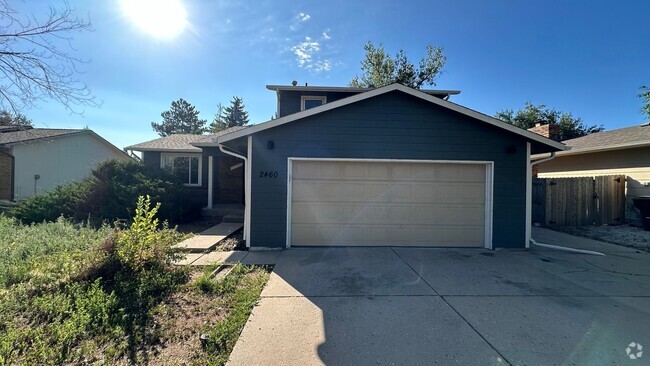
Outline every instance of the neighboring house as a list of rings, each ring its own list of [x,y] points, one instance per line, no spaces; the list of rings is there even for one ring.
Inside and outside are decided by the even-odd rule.
[[[65,183],[87,177],[98,163],[110,159],[130,159],[125,153],[92,131],[85,129],[61,129],[35,128],[20,126],[0,126],[0,200],[22,200],[39,193],[45,192]]]
[[[446,100],[458,91],[416,90],[397,84],[371,90],[367,89],[303,86],[267,86],[277,94],[278,106],[276,119],[223,135],[192,141],[191,145],[202,148],[201,158],[220,159],[224,152],[245,162],[245,211],[244,236],[249,247],[334,246],[437,246],[494,248],[501,247],[526,248],[530,238],[532,177],[530,155],[565,150],[564,145]],[[208,192],[214,189],[214,180],[207,180]],[[212,171],[213,165],[208,163],[207,170]]]
[[[169,169],[182,178],[190,193],[188,199],[198,203],[204,203],[207,209],[216,209],[218,205],[239,204],[244,204],[244,165],[240,159],[218,152],[210,156],[203,153],[201,149],[190,144],[192,142],[208,141],[219,136],[245,128],[246,127],[233,127],[212,135],[176,134],[137,144],[126,147],[125,150],[140,152],[144,164],[154,168]],[[208,194],[209,181],[212,185],[211,194]]]
[[[650,124],[643,125],[596,133],[562,142],[571,149],[557,153],[554,159],[536,165],[538,178],[546,178],[577,177],[611,175],[626,175],[626,221],[640,224],[640,217],[631,200],[632,197],[650,195]],[[549,154],[532,156],[534,160],[546,158]]]

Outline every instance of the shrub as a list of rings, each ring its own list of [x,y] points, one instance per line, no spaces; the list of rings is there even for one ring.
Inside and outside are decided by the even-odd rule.
[[[116,242],[116,253],[121,263],[126,267],[137,272],[154,267],[163,267],[173,262],[173,260],[178,258],[177,251],[173,249],[173,244],[177,243],[180,235],[174,230],[170,230],[165,222],[162,226],[161,230],[158,230],[159,222],[156,215],[160,207],[160,202],[151,208],[151,197],[140,196],[138,199],[134,217],[128,230],[119,233]]]
[[[153,311],[163,299],[188,281],[187,268],[169,265],[177,257],[173,245],[183,236],[164,224],[160,226],[156,214],[160,204],[152,207],[151,198],[140,197],[135,206],[135,215],[130,226],[122,230],[104,226],[97,230],[87,225],[75,225],[62,218],[52,223],[44,223],[26,226],[13,219],[0,215],[0,311],[0,364],[104,364],[123,357],[131,364],[137,364],[137,354],[144,344],[157,344],[157,328],[152,319]]]
[[[152,202],[161,204],[158,214],[161,219],[176,223],[190,220],[196,218],[200,211],[200,205],[187,199],[187,190],[177,177],[163,170],[150,168],[136,161],[109,160],[98,165],[89,178],[58,187],[48,193],[34,196],[22,202],[11,213],[22,222],[28,224],[46,221],[55,221],[60,215],[77,221],[88,220],[96,226],[106,221],[110,222],[130,217],[134,211],[134,204],[139,196],[150,195]]]

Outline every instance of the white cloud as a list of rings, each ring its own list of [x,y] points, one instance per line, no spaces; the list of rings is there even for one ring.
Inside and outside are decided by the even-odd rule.
[[[322,38],[325,40],[330,40],[331,38],[331,36],[327,33],[329,32],[325,31],[322,34]]]
[[[313,41],[311,37],[305,37],[304,41],[301,42],[291,48],[291,50],[294,54],[299,67],[308,70],[316,72],[331,71],[333,63],[331,59],[323,59],[320,54],[322,46],[322,44],[316,41]]]
[[[295,16],[292,21],[292,22],[289,27],[291,31],[295,31],[299,29],[301,26],[301,24],[306,22],[311,19],[310,15],[306,13],[301,12]]]

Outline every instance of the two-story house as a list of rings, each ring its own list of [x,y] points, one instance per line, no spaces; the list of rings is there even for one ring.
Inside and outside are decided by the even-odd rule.
[[[178,170],[187,175],[188,185],[200,186],[196,193],[210,208],[222,204],[222,173],[231,172],[241,178],[244,204],[244,236],[248,247],[337,246],[425,246],[494,248],[499,247],[527,247],[530,239],[531,205],[531,154],[565,150],[564,145],[451,102],[447,99],[460,92],[449,90],[417,90],[396,84],[374,89],[310,86],[267,86],[277,97],[277,119],[216,135],[191,138],[172,144],[173,136],[127,148],[144,152],[144,163]]]

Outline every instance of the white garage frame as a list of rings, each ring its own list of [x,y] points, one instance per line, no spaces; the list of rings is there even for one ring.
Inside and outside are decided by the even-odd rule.
[[[343,158],[313,158],[289,157],[287,164],[287,211],[286,215],[287,219],[286,230],[286,248],[291,248],[291,242],[292,182],[292,173],[293,161],[325,161],[336,162],[340,161],[344,162],[395,163],[450,164],[485,165],[485,198],[485,219],[484,242],[484,248],[489,249],[493,248],[492,242],[493,230],[493,193],[494,171],[494,161],[488,161],[452,160],[425,160],[403,159],[365,159]]]

